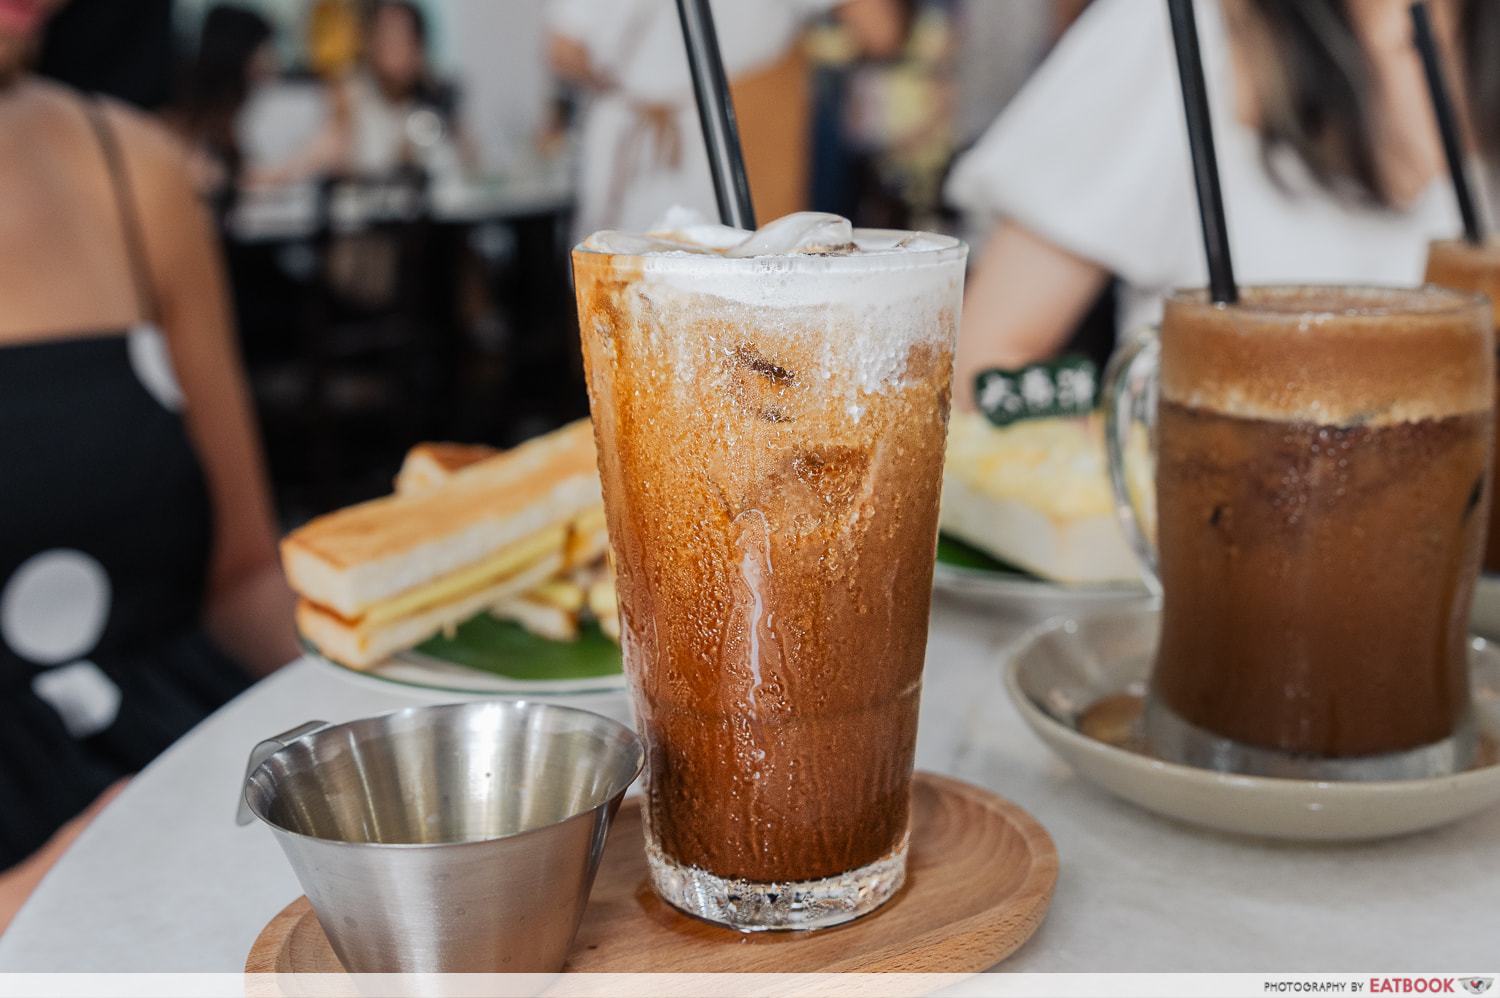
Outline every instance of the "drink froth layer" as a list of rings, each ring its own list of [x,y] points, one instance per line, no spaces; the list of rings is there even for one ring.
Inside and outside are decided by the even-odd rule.
[[[1496,325],[1500,328],[1500,240],[1491,240],[1476,246],[1463,240],[1435,241],[1429,247],[1425,278],[1428,283],[1448,288],[1485,294],[1490,299],[1495,316]]]
[[[958,320],[966,247],[953,238],[927,233],[851,229],[843,218],[806,213],[781,219],[752,234],[716,225],[641,236],[616,232],[596,233],[575,250],[575,270],[613,301],[613,309],[633,312],[638,322],[651,313],[652,348],[683,382],[701,381],[706,372],[760,363],[785,372],[823,397],[838,396],[857,422],[862,396],[901,388],[913,349],[952,349],[946,339]],[[799,222],[797,230],[777,236],[778,225]]]
[[[1169,296],[1162,325],[1161,396],[1193,408],[1253,419],[1334,426],[1391,425],[1489,410],[1494,393],[1494,336],[1490,311],[1482,298],[1433,288],[1419,289],[1313,287],[1241,288],[1241,300],[1233,306],[1211,304],[1202,290]]]

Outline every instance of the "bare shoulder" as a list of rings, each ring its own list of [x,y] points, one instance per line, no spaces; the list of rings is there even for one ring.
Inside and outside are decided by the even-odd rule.
[[[39,99],[53,100],[69,115],[77,132],[97,147],[100,137],[92,135],[91,116],[100,116],[119,154],[133,215],[138,224],[144,254],[159,305],[164,311],[183,297],[201,293],[205,275],[198,269],[215,263],[211,220],[189,177],[186,147],[167,127],[144,112],[111,99],[88,96],[54,85],[39,93]],[[121,208],[106,171],[95,167],[104,207],[112,221]],[[166,323],[168,338],[173,339],[173,325]],[[100,157],[96,147],[92,159],[97,164]]]
[[[68,151],[97,145],[89,119],[98,109],[122,151],[131,185],[143,199],[152,202],[163,196],[175,198],[190,188],[186,164],[187,154],[184,145],[167,127],[144,112],[110,98],[88,95],[62,84],[33,76],[25,81],[22,105],[34,134],[50,136]]]
[[[103,115],[119,146],[129,184],[141,219],[146,255],[164,301],[171,296],[172,289],[181,286],[182,267],[187,260],[210,252],[210,222],[205,206],[191,180],[186,144],[160,121],[139,110],[114,100],[100,100]]]
[[[183,142],[160,121],[137,109],[110,98],[97,98],[106,120],[117,138],[136,184],[146,191],[158,190],[161,186],[180,189],[189,186],[186,165],[187,151]]]
[[[26,75],[17,86],[17,91],[24,104],[48,118],[55,120],[78,120],[86,111],[91,98],[65,84],[35,75]]]

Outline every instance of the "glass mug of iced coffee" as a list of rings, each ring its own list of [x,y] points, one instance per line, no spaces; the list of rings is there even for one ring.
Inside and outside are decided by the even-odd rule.
[[[1466,657],[1468,616],[1484,538],[1492,453],[1495,367],[1493,320],[1484,297],[1447,291],[1344,287],[1251,287],[1235,305],[1213,305],[1201,291],[1169,295],[1159,333],[1136,336],[1113,359],[1105,388],[1111,470],[1126,526],[1162,594],[1161,636],[1143,719],[1154,753],[1171,761],[1237,773],[1327,780],[1384,780],[1437,776],[1467,767],[1475,748]],[[1154,437],[1156,541],[1152,546],[1129,513],[1138,504],[1124,478],[1124,446],[1143,421]]]
[[[1425,278],[1427,282],[1458,290],[1485,294],[1496,308],[1495,317],[1496,325],[1500,328],[1500,242],[1491,241],[1476,246],[1461,239],[1430,243]],[[1482,565],[1485,572],[1500,573],[1500,504],[1492,501],[1488,505],[1488,530]],[[1497,399],[1500,399],[1500,383],[1497,383]]]
[[[745,930],[824,927],[859,917],[891,898],[904,879],[911,777],[936,540],[940,483],[966,247],[947,236],[852,229],[836,216],[799,215],[770,224],[754,235],[710,225],[656,239],[606,231],[588,238],[573,254],[584,357],[619,596],[625,666],[639,732],[647,746],[646,847],[653,888],[669,903],[699,917]]]

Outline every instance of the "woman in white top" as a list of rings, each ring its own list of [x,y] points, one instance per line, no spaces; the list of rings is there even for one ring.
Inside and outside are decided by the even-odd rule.
[[[958,404],[972,409],[974,375],[987,367],[1013,368],[1054,354],[1114,273],[1123,285],[1117,311],[1121,330],[1157,321],[1162,294],[1174,287],[1204,285],[1207,277],[1170,26],[1162,0],[1096,0],[980,142],[956,164],[946,192],[953,204],[998,220],[969,279],[958,359]],[[1198,0],[1195,6],[1236,276],[1241,283],[1419,283],[1428,240],[1457,235],[1460,224],[1419,60],[1412,43],[1407,0]],[[1500,47],[1500,5],[1493,0],[1435,0],[1432,14],[1450,65],[1473,67],[1464,88],[1476,122],[1496,107],[1500,91],[1489,64]]]
[[[692,88],[676,6],[671,0],[551,0],[548,9],[551,65],[559,79],[584,88],[593,95],[582,124],[578,207],[574,226],[580,236],[605,228],[644,231],[676,203],[715,217],[716,202]],[[899,51],[907,29],[896,0],[714,0],[711,5],[725,71],[733,87],[752,191],[761,223],[806,205],[799,202],[805,179],[807,115],[806,68],[796,56],[795,45],[810,18],[832,10],[849,31],[864,54],[887,57]],[[779,124],[761,122],[767,116],[780,119]],[[770,188],[787,193],[773,197]]]

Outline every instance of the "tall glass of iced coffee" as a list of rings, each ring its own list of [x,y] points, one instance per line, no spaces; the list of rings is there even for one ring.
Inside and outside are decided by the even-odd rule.
[[[1500,328],[1500,242],[1492,241],[1477,245],[1462,240],[1437,241],[1429,245],[1425,278],[1427,282],[1462,291],[1477,292],[1486,295],[1495,307],[1495,323]],[[1488,503],[1488,527],[1483,559],[1483,570],[1492,573],[1500,573],[1500,504],[1492,501]],[[1500,400],[1500,382],[1495,390]]]
[[[966,247],[949,237],[852,229],[834,216],[789,216],[754,235],[711,225],[657,239],[600,232],[575,249],[573,258],[585,362],[619,594],[624,658],[639,731],[647,746],[646,848],[653,886],[661,898],[694,915],[743,930],[825,927],[861,916],[890,898],[904,880],[910,787],[937,528],[938,501]]]
[[[1118,467],[1130,410],[1155,419],[1157,542],[1155,562],[1162,592],[1161,639],[1146,706],[1147,737],[1161,757],[1202,767],[1251,774],[1318,779],[1384,780],[1436,776],[1466,767],[1474,744],[1466,657],[1468,616],[1483,543],[1494,428],[1494,325],[1486,299],[1433,289],[1246,288],[1238,305],[1213,305],[1201,291],[1176,294],[1167,300],[1159,338],[1159,381],[1148,376],[1158,344],[1140,337],[1112,365],[1113,461]],[[1140,405],[1141,392],[1154,386],[1160,394],[1156,407]]]

